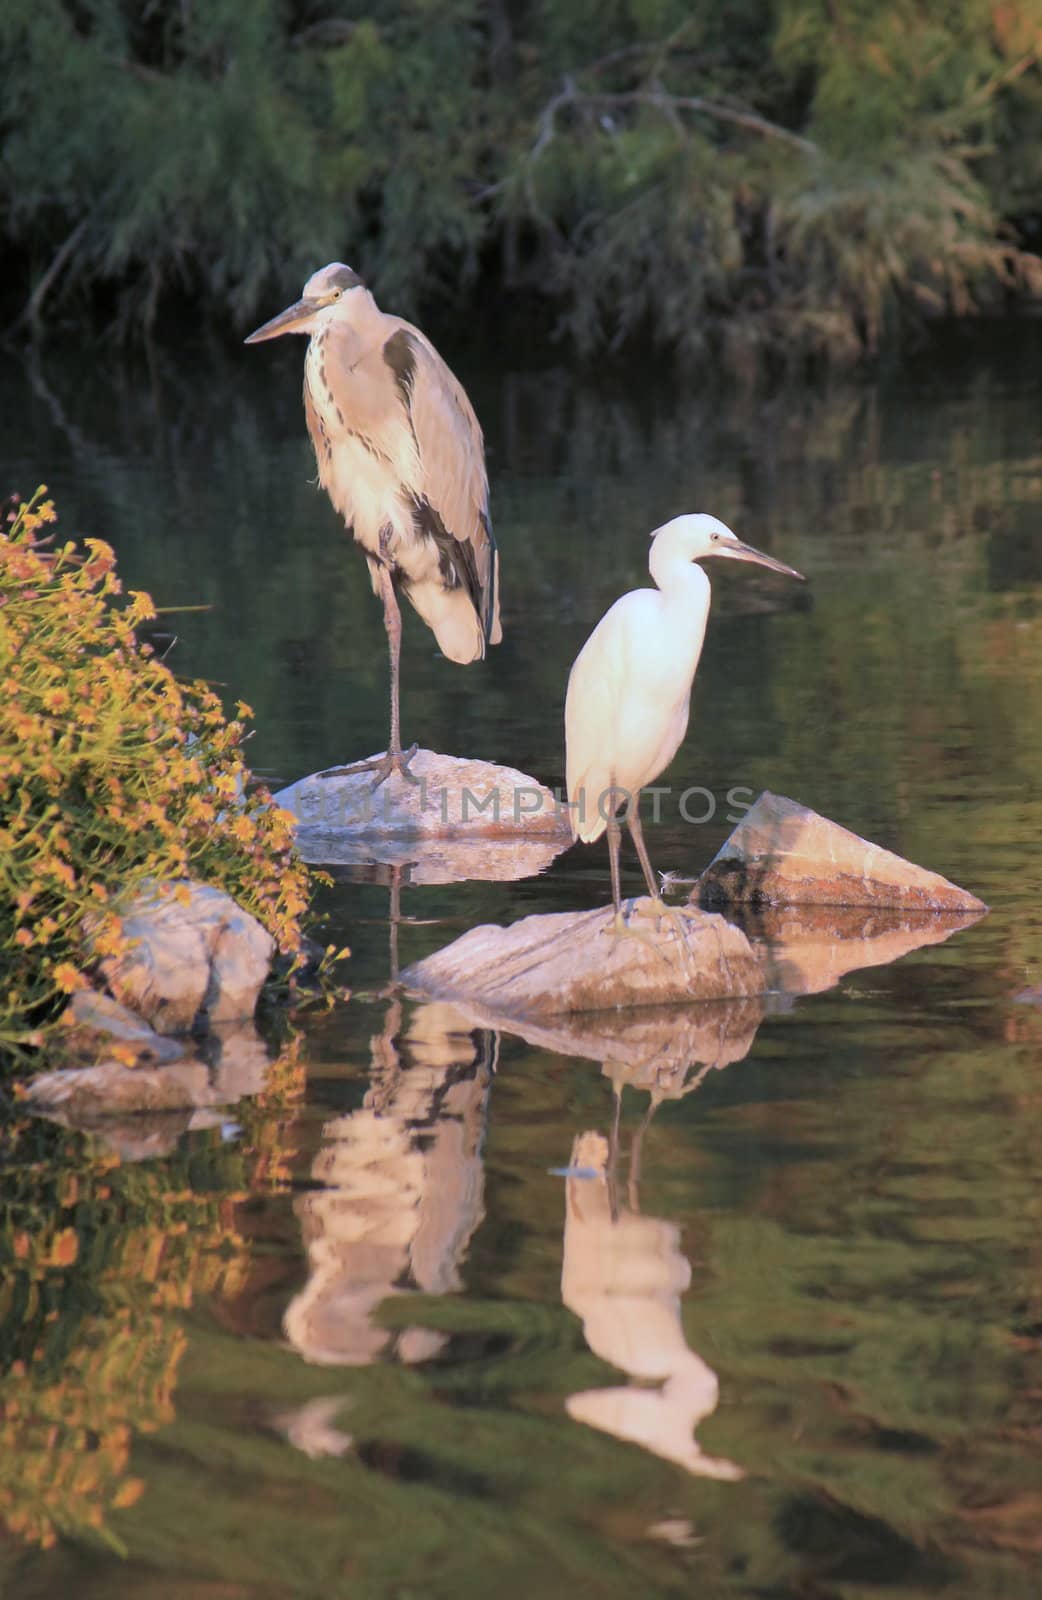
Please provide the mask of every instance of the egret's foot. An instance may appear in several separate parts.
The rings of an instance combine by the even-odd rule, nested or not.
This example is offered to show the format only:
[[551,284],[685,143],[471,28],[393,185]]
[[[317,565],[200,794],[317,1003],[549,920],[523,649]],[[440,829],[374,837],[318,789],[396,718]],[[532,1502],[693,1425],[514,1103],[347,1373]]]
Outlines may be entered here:
[[634,914],[656,918],[656,927],[660,929],[664,919],[674,928],[678,943],[689,961],[691,953],[687,943],[687,930],[684,924],[684,918],[700,919],[702,914],[698,908],[687,905],[669,905],[660,897],[649,897],[644,901],[639,901]]
[[[634,939],[647,946],[661,959],[670,964],[672,959],[660,938],[631,925],[630,917],[634,918],[642,914],[637,905],[633,905],[628,918],[626,911],[622,909],[617,910],[607,930],[615,943],[622,938]],[[663,906],[663,910],[668,914],[669,909]]]
[[370,787],[372,793],[396,770],[406,782],[419,786],[421,780],[412,773],[408,764],[418,751],[418,745],[414,743],[408,750],[389,751],[383,755],[321,772],[318,776],[324,779],[371,771],[377,773]]

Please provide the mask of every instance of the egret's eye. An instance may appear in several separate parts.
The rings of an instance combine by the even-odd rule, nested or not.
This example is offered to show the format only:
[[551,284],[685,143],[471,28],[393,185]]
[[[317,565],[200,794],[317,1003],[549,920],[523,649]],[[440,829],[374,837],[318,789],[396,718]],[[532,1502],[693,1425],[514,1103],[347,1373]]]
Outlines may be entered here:
[[331,299],[336,300],[341,297],[342,291],[340,288],[335,288],[331,293]]
[[714,532],[710,536],[711,542],[719,542],[720,536],[718,533]]

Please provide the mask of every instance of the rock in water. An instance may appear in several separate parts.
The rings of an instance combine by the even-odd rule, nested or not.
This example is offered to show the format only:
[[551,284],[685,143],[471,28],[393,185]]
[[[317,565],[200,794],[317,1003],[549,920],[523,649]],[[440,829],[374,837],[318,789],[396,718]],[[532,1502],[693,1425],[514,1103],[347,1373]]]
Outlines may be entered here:
[[777,905],[792,904],[889,907],[930,911],[986,911],[983,902],[947,880],[865,840],[794,801],[764,791],[696,882],[691,900],[705,907],[744,903]]
[[[210,1023],[229,1022],[251,1017],[270,966],[275,942],[260,923],[223,891],[189,881],[166,886],[166,894],[153,887],[138,894],[123,916],[123,932],[133,943],[123,956],[106,958],[101,964],[107,985],[117,1000],[146,1020],[161,1035],[190,1031],[202,1009]],[[188,889],[187,902],[178,898],[176,890]]]
[[379,839],[467,837],[481,838],[548,837],[571,841],[566,812],[549,789],[516,769],[484,761],[459,758],[419,749],[409,767],[419,782],[411,784],[395,772],[374,791],[371,771],[335,777],[317,773],[301,779],[277,793],[275,802],[298,817],[301,834]]
[[611,906],[586,912],[533,915],[506,927],[485,924],[403,972],[404,984],[437,998],[481,1005],[505,1018],[525,1019],[613,1008],[753,996],[766,990],[763,968],[744,934],[720,916],[691,910],[670,912],[659,922],[646,899],[627,903],[630,933],[615,935]]
[[62,1018],[65,1030],[61,1040],[62,1055],[86,1063],[96,1063],[115,1044],[121,1047],[125,1066],[132,1051],[135,1064],[161,1065],[180,1058],[185,1054],[184,1046],[172,1038],[158,1034],[139,1016],[109,996],[92,989],[84,989],[73,994]]

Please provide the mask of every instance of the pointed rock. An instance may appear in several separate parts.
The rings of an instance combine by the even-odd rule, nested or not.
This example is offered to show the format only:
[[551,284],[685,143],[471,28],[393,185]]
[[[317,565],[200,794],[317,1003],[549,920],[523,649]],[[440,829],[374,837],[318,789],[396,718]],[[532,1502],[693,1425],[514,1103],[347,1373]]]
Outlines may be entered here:
[[401,980],[410,987],[440,999],[476,1003],[506,1018],[535,1018],[606,1009],[758,995],[766,989],[762,966],[744,934],[720,916],[687,908],[657,918],[648,899],[627,903],[628,931],[615,933],[611,906],[586,912],[532,915],[506,927],[483,925],[406,970]]
[[691,901],[706,907],[740,903],[891,907],[927,911],[962,911],[982,913],[987,909],[980,900],[943,878],[869,842],[794,801],[764,791],[696,882]]

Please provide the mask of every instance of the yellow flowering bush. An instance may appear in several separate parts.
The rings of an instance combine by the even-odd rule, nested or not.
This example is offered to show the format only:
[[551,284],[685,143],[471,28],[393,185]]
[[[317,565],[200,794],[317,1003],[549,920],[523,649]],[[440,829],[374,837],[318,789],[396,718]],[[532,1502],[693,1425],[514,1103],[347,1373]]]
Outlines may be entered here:
[[244,789],[249,776],[241,750],[248,705],[227,721],[218,697],[202,682],[180,683],[134,630],[157,613],[149,594],[133,591],[124,604],[112,549],[100,539],[61,543],[54,535],[54,506],[41,488],[32,500],[10,506],[0,526],[0,1045],[39,1044],[65,995],[87,983],[84,919],[91,921],[93,956],[118,953],[123,944],[120,908],[145,878],[164,882],[191,877],[227,891],[265,925],[284,952],[298,952],[308,895],[307,870],[292,847],[292,816],[274,805],[264,788]]

